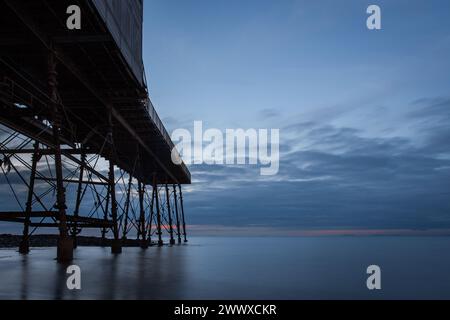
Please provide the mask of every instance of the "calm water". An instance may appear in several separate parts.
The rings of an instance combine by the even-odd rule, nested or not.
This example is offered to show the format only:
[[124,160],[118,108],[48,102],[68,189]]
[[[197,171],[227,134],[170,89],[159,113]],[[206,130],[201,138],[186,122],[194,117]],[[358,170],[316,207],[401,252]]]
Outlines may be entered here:
[[[146,251],[136,248],[125,248],[122,255],[112,256],[107,248],[77,248],[75,264],[80,265],[82,272],[82,291],[72,292],[66,289],[65,267],[58,265],[53,259],[56,253],[55,249],[34,249],[28,257],[22,257],[14,250],[0,250],[0,299],[229,299],[347,299],[384,298],[391,299],[440,298],[450,299],[450,238],[377,237],[295,238],[200,238],[191,238],[188,245],[158,248],[152,247]],[[382,291],[375,292],[366,290],[366,267],[377,263],[382,269]]]

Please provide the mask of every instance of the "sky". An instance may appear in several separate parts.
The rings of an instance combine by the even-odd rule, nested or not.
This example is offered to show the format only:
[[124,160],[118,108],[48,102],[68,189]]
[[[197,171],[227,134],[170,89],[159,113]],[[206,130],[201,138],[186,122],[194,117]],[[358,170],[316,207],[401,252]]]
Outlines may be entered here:
[[[202,121],[206,128],[280,129],[280,170],[277,176],[262,177],[254,166],[190,165],[194,184],[187,188],[186,204],[189,222],[199,228],[213,225],[216,230],[259,229],[262,233],[277,230],[434,230],[450,228],[450,72],[450,3],[446,1],[356,1],[342,1],[194,0],[180,1],[144,0],[144,60],[151,99],[169,132],[179,128],[192,129],[193,121]],[[372,4],[381,6],[382,30],[371,31],[366,28],[367,7]]]
[[[418,1],[404,0],[389,1],[335,0],[306,1],[302,0],[178,0],[144,0],[144,61],[149,92],[153,103],[169,132],[179,129],[191,130],[195,121],[202,121],[205,129],[280,129],[280,172],[273,176],[260,176],[260,167],[252,165],[189,165],[193,184],[184,188],[184,201],[189,233],[198,234],[225,235],[450,235],[450,14],[450,2],[443,0]],[[375,4],[381,7],[382,30],[367,30],[367,6]],[[7,185],[0,175],[0,191],[3,210],[17,210]],[[19,196],[24,196],[26,191],[18,177],[10,176]],[[1,224],[3,231],[20,231],[22,226]],[[74,192],[67,192],[69,201],[73,201]]]

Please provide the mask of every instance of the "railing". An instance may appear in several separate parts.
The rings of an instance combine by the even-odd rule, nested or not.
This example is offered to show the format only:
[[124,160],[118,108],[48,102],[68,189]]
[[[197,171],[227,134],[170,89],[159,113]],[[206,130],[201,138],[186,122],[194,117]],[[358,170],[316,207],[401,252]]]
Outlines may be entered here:
[[[150,99],[151,98],[147,98],[144,104],[150,117],[162,136],[163,138],[170,147],[171,152],[175,146],[170,136],[162,122],[159,117]],[[181,163],[181,167],[185,173],[189,178],[189,180],[191,176],[189,171],[184,163]]]
[[156,126],[163,137],[169,145],[171,149],[175,147],[171,138],[165,127],[159,117],[150,99],[148,97],[145,103],[145,105],[148,112],[148,113]]

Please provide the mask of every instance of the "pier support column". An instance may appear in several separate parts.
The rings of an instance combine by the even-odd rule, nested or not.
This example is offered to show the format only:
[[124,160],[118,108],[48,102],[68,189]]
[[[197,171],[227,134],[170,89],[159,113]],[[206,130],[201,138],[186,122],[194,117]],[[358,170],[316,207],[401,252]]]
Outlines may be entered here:
[[152,186],[152,195],[150,203],[150,213],[148,229],[148,243],[151,247],[152,244],[152,238],[151,240],[152,233],[152,227],[154,215],[154,189]]
[[167,209],[168,213],[169,227],[170,240],[170,244],[174,246],[175,242],[173,235],[173,231],[172,214],[170,204],[170,195],[169,190],[167,182],[165,185],[166,197]]
[[109,169],[109,186],[111,205],[111,213],[113,225],[113,234],[114,238],[112,242],[111,249],[112,254],[118,254],[122,253],[122,243],[119,237],[118,219],[117,212],[117,205],[115,189],[115,180],[114,163],[112,159],[114,158],[114,152],[113,131],[112,114],[111,109],[108,115],[109,130],[108,137],[110,144],[110,150]]
[[182,216],[183,232],[184,238],[184,242],[188,242],[187,237],[186,231],[185,216],[184,212],[183,197],[181,185],[179,184],[180,201]]
[[32,161],[30,179],[28,188],[28,192],[26,205],[24,226],[23,233],[23,237],[19,247],[19,252],[22,254],[28,254],[30,250],[29,249],[29,226],[31,221],[30,218],[32,210],[32,205],[34,192],[34,188],[36,173],[37,165],[39,158],[39,143],[35,141],[34,148],[34,152],[32,156]]
[[[81,161],[79,177],[77,189],[76,204],[75,203],[74,217],[78,219],[79,213],[79,211],[81,203],[83,191],[83,184],[84,170],[86,159],[86,155],[82,151],[81,157]],[[73,246],[75,250],[77,247],[77,236],[80,231],[78,229],[78,224],[76,219],[74,223],[72,230]]]
[[181,243],[181,235],[180,224],[178,208],[178,201],[176,187],[174,183],[173,185],[174,201],[176,218],[177,232],[178,239],[178,243]]
[[[105,204],[104,216],[104,220],[105,222],[108,221],[108,217],[110,197],[110,184],[108,184],[107,189],[106,199]],[[101,237],[101,245],[102,247],[106,247],[106,238],[107,228],[105,227],[102,228]]]
[[153,186],[155,199],[155,203],[157,210],[157,226],[158,242],[158,246],[163,246],[162,233],[161,219],[161,215],[159,201],[159,193],[157,184],[156,179],[156,175],[154,175],[153,182]]
[[132,176],[130,173],[129,177],[128,186],[126,197],[125,208],[125,220],[124,220],[122,240],[124,241],[127,240],[128,224],[129,215],[130,199],[132,183]]
[[146,239],[146,229],[145,212],[144,203],[145,185],[142,184],[141,181],[138,181],[139,204],[140,212],[139,227],[138,238],[140,234],[141,242],[141,248],[145,249],[148,248],[148,243]]
[[66,214],[66,202],[65,189],[63,179],[63,172],[61,151],[60,136],[62,121],[60,109],[61,108],[60,101],[57,89],[57,83],[56,60],[54,53],[50,51],[48,59],[48,85],[50,101],[49,105],[52,116],[52,125],[55,163],[56,183],[56,193],[57,199],[55,207],[58,211],[59,215],[59,237],[57,247],[57,258],[58,262],[68,262],[73,260],[73,240],[69,237],[68,232]]
[[122,251],[122,243],[119,237],[118,223],[117,216],[117,206],[115,190],[115,180],[114,167],[114,163],[110,159],[109,164],[110,195],[111,201],[111,211],[113,226],[113,234],[114,238],[112,242],[111,251],[114,254],[120,254]]

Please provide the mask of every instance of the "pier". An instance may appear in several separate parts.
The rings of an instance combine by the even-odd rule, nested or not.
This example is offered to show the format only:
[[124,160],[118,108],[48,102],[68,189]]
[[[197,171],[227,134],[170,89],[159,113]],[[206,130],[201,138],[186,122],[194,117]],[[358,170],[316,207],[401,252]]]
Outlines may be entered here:
[[[144,249],[154,244],[159,246],[187,242],[183,186],[191,183],[190,173],[184,163],[174,164],[171,159],[171,152],[174,146],[150,99],[142,58],[143,1],[102,1],[98,0],[58,1],[37,0],[33,1],[0,0],[0,176],[14,206],[3,203],[0,221],[23,224],[23,233],[19,251],[26,255],[30,249],[30,237],[39,229],[50,228],[58,232],[57,259],[61,262],[71,261],[78,236],[87,229],[92,236],[94,230],[111,248],[111,253],[120,254],[124,243],[131,238],[137,240]],[[77,5],[81,10],[81,29],[69,30],[66,25],[67,7]]]

